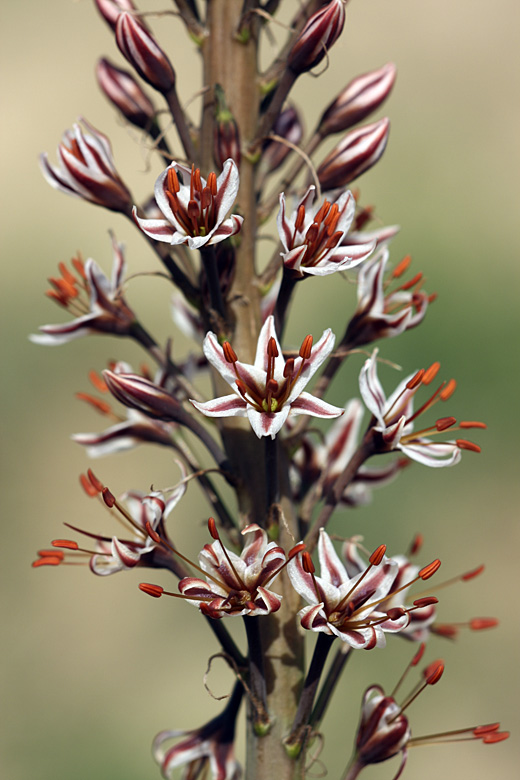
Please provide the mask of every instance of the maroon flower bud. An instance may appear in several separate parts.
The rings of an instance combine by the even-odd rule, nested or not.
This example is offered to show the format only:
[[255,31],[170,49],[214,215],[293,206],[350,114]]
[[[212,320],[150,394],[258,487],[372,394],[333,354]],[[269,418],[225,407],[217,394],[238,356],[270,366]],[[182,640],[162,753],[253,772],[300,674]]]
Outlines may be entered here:
[[142,78],[154,88],[163,93],[169,92],[175,86],[175,73],[168,58],[147,29],[128,13],[121,13],[117,19],[116,28],[116,42],[121,52]]
[[383,691],[379,686],[375,685],[367,689],[364,695],[360,721],[356,738],[356,746],[357,760],[361,765],[365,765],[382,762],[394,756],[403,751],[406,761],[406,746],[410,739],[411,734],[407,718],[401,713],[401,709],[392,697],[384,695]]
[[124,405],[137,410],[152,417],[170,421],[185,422],[186,414],[177,400],[163,388],[143,377],[136,374],[127,374],[104,370],[103,376],[111,394]]
[[298,37],[288,56],[287,65],[294,73],[299,74],[308,71],[320,63],[323,58],[342,32],[345,20],[344,0],[333,0],[311,16]]
[[155,111],[154,106],[130,73],[111,64],[108,60],[103,58],[98,61],[96,68],[96,76],[101,89],[109,100],[123,115],[131,124],[144,129],[149,128],[155,117]]
[[389,120],[385,118],[379,122],[364,126],[347,134],[325,159],[318,168],[317,173],[322,188],[326,190],[344,187],[370,168],[379,160],[386,146],[389,132]]
[[216,110],[215,114],[213,158],[218,168],[223,168],[225,161],[229,158],[233,159],[238,167],[240,166],[241,155],[239,131],[238,126],[233,116],[226,103],[224,92],[218,83],[215,87]]
[[124,11],[136,11],[137,9],[131,0],[94,0],[97,7],[101,15],[113,31],[115,31],[117,19],[120,13]]
[[362,75],[351,81],[334,101],[329,106],[323,114],[320,121],[318,131],[322,137],[334,133],[343,132],[364,119],[376,110],[389,95],[395,81],[397,73],[395,66],[390,63],[376,71]]
[[[273,127],[273,133],[282,137],[294,145],[298,145],[303,137],[303,128],[301,120],[297,110],[290,105],[279,114]],[[291,150],[289,146],[273,140],[269,140],[264,146],[261,163],[262,167],[266,172],[266,174],[270,174],[282,165]]]

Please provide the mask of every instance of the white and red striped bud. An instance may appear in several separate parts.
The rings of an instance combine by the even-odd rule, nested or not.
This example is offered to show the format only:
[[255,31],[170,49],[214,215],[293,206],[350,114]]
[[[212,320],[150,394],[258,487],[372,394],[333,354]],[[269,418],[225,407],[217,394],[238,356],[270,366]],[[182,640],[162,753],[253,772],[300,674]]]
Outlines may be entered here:
[[345,20],[345,0],[332,0],[327,5],[320,9],[311,16],[302,30],[288,56],[287,65],[293,72],[299,75],[310,70],[320,63],[342,32]]
[[155,108],[134,78],[129,72],[116,67],[106,59],[102,57],[96,65],[96,75],[99,86],[108,99],[121,113],[129,122],[136,126],[144,129],[149,128],[155,117]]
[[332,151],[319,166],[317,173],[321,185],[324,190],[343,188],[369,169],[377,162],[382,155],[387,143],[390,124],[388,119],[384,118],[378,122],[364,126],[347,134],[344,138]]
[[239,129],[232,113],[227,105],[223,89],[217,84],[215,87],[215,94],[216,106],[214,130],[214,144],[213,155],[215,163],[219,168],[223,168],[225,161],[230,158],[236,163],[238,168],[240,165],[241,155]]
[[94,0],[95,3],[101,15],[112,30],[115,31],[117,20],[120,13],[127,11],[134,12],[138,10],[131,0]]
[[185,422],[186,414],[177,400],[163,388],[143,377],[136,374],[117,373],[105,369],[103,376],[110,393],[125,406],[132,408],[152,417],[170,421]]
[[359,763],[363,766],[384,761],[403,751],[406,761],[406,747],[411,737],[408,720],[392,697],[384,695],[383,689],[375,685],[367,689],[364,695],[362,706],[361,717],[356,738],[356,756]]
[[147,29],[129,13],[121,13],[117,19],[116,28],[116,42],[122,54],[144,80],[153,87],[162,93],[168,93],[175,85],[175,73],[168,58]]
[[323,114],[320,121],[318,131],[323,138],[330,134],[342,132],[362,121],[379,107],[389,95],[395,82],[397,72],[394,64],[390,63],[377,70],[360,76],[351,81],[333,102],[328,107]]
[[[273,127],[273,133],[285,139],[292,144],[297,145],[300,143],[303,136],[303,126],[299,115],[297,111],[293,106],[289,106],[279,114]],[[275,140],[269,140],[263,147],[261,165],[266,174],[270,174],[282,165],[286,158],[291,152],[291,147]]]

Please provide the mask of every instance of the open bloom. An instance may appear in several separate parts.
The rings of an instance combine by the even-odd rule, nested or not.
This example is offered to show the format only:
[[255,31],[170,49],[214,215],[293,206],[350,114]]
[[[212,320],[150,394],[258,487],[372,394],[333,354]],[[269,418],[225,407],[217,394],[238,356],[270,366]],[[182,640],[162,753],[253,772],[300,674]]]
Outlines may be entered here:
[[414,433],[414,423],[416,418],[439,401],[445,401],[450,398],[456,387],[456,381],[442,382],[429,399],[414,414],[413,409],[413,399],[419,388],[431,384],[441,365],[436,362],[426,370],[422,369],[404,379],[391,396],[387,399],[377,376],[377,350],[374,350],[372,357],[366,361],[359,378],[360,391],[365,404],[376,420],[373,430],[380,433],[384,450],[388,451],[398,449],[411,459],[428,466],[435,467],[451,466],[459,462],[462,448],[479,452],[480,448],[475,444],[464,439],[444,442],[432,441],[431,437],[443,432],[476,428],[486,428],[485,424],[480,422],[461,421],[458,425],[454,417],[440,417],[433,425]]
[[[138,216],[134,207],[134,217],[139,226],[147,235],[156,240],[166,242],[172,245],[186,244],[192,249],[199,249],[207,245],[215,244],[239,232],[243,221],[242,217],[235,214],[225,219],[236,198],[239,185],[239,174],[236,164],[231,158],[224,162],[223,170],[218,179],[214,172],[209,174],[207,181],[201,177],[199,168],[190,168],[174,161],[156,180],[154,191],[157,204],[165,219],[143,219]],[[179,171],[187,184],[179,182],[178,173]]]
[[310,556],[305,552],[292,558],[288,565],[288,573],[293,586],[309,605],[300,610],[299,615],[302,627],[310,630],[336,636],[353,648],[360,649],[371,649],[375,647],[384,647],[386,643],[385,632],[399,632],[409,624],[409,614],[403,609],[386,610],[385,601],[397,574],[398,565],[384,554],[384,545],[377,549],[370,558],[370,563],[361,574],[350,577],[335,550],[328,534],[321,528],[318,546],[321,575],[316,577]]
[[215,334],[211,331],[206,335],[203,346],[204,353],[211,364],[233,388],[234,394],[221,397],[205,403],[191,402],[199,411],[210,417],[247,416],[254,431],[258,437],[267,436],[275,437],[283,425],[289,414],[307,414],[319,417],[337,417],[344,411],[302,391],[304,387],[333,349],[335,337],[328,328],[314,347],[312,337],[307,336],[301,346],[298,357],[285,360],[275,332],[273,315],[266,319],[259,335],[254,366],[240,362],[228,341],[221,347]]
[[130,193],[115,169],[110,143],[107,137],[96,129],[85,120],[80,120],[88,132],[84,131],[80,124],[75,124],[72,130],[65,131],[62,143],[58,146],[57,153],[59,163],[58,167],[50,166],[46,152],[40,156],[40,165],[44,178],[54,188],[69,195],[75,196],[115,211],[127,212],[133,203]]
[[285,551],[274,542],[268,542],[267,533],[256,524],[251,524],[242,530],[242,535],[251,535],[240,556],[224,547],[219,537],[214,522],[210,518],[209,527],[215,540],[212,545],[206,544],[199,555],[199,564],[206,576],[206,581],[193,577],[185,577],[179,583],[179,591],[209,617],[220,618],[224,616],[264,615],[279,610],[282,597],[267,588],[286,564]]
[[[182,765],[186,767],[183,777],[189,780],[207,776],[208,763],[212,780],[238,780],[242,775],[241,768],[234,756],[234,741],[235,723],[243,692],[242,684],[237,682],[233,692],[225,708],[220,714],[198,729],[187,731],[173,730],[160,732],[154,739],[152,750],[154,758],[160,766],[163,777],[168,780],[173,777],[174,770]],[[165,743],[179,737],[184,738],[172,747],[165,747]]]
[[110,281],[93,259],[88,259],[85,263],[79,258],[73,258],[72,264],[78,276],[75,276],[62,262],[59,266],[62,277],[49,279],[53,288],[46,294],[60,305],[77,315],[71,322],[61,324],[40,326],[40,334],[31,335],[30,339],[36,343],[53,346],[62,344],[82,336],[97,333],[107,333],[121,336],[129,334],[135,319],[135,315],[126,302],[122,294],[123,279],[126,265],[122,246],[112,235],[113,257],[112,275]]
[[346,236],[355,215],[355,200],[350,191],[345,192],[334,202],[324,201],[319,209],[312,206],[315,195],[315,186],[311,185],[289,218],[286,214],[285,193],[280,194],[280,209],[277,219],[279,235],[285,250],[282,255],[285,268],[302,274],[325,275],[355,267],[370,255],[376,245],[375,241],[350,245]]
[[394,337],[419,324],[424,318],[428,305],[432,299],[421,288],[422,274],[418,274],[412,279],[403,283],[396,289],[389,289],[391,282],[399,278],[408,266],[411,260],[408,256],[392,270],[390,278],[385,279],[386,266],[389,258],[388,248],[384,247],[359,269],[357,294],[358,302],[356,310],[348,326],[346,339],[350,348],[370,343],[377,339]]

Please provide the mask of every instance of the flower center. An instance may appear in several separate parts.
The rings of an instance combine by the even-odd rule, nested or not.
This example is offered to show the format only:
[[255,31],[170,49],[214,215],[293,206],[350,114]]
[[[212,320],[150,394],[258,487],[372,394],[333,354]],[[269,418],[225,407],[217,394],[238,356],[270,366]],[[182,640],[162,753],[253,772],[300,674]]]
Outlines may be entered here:
[[169,168],[167,174],[165,193],[172,211],[186,234],[193,237],[200,236],[206,236],[214,227],[218,211],[217,192],[217,178],[214,172],[210,173],[205,186],[201,177],[200,170],[193,165],[190,178],[190,194],[187,206],[183,205],[178,196],[180,185],[177,174],[174,168]]
[[[339,244],[343,236],[343,232],[335,230],[340,217],[339,209],[336,203],[332,204],[328,201],[325,201],[315,216],[313,222],[305,234],[304,242],[306,249],[301,262],[301,266],[308,267],[317,265],[325,254]],[[303,228],[305,213],[305,208],[302,203],[299,207],[294,230],[293,245],[296,241],[296,234]]]

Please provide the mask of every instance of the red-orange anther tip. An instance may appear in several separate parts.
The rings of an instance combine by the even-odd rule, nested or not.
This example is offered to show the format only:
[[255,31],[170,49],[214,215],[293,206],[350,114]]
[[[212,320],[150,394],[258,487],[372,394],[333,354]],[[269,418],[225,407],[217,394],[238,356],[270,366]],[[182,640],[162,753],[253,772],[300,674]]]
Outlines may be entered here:
[[306,360],[310,358],[313,344],[313,339],[312,335],[307,335],[304,339],[302,343],[299,351],[299,355],[302,359]]
[[143,592],[155,598],[159,598],[163,594],[164,590],[161,586],[156,585],[147,583],[139,583],[139,589]]
[[274,378],[270,379],[266,382],[266,392],[269,393],[276,393],[278,389],[279,386],[277,381]]
[[219,535],[215,520],[212,516],[208,520],[208,528],[209,532],[213,539],[217,540],[219,539]]
[[102,376],[95,371],[91,370],[88,375],[89,376],[89,380],[94,387],[100,392],[108,392],[108,388]]
[[479,726],[473,730],[473,734],[478,737],[494,732],[498,731],[500,727],[500,722],[484,725]]
[[398,620],[406,614],[406,611],[401,607],[394,607],[396,608],[391,608],[387,610],[387,616],[390,621],[394,621]]
[[89,497],[93,497],[97,495],[98,491],[91,483],[85,474],[80,474],[80,482],[85,492]]
[[392,277],[397,278],[403,274],[407,270],[410,265],[412,261],[411,255],[406,255],[398,264],[392,272]]
[[431,383],[437,374],[440,368],[440,363],[436,360],[425,372],[423,378],[423,384],[427,385]]
[[502,732],[497,732],[485,735],[481,741],[485,744],[492,744],[500,742],[505,740],[509,738],[511,732],[506,731]]
[[43,549],[45,550],[40,550],[36,553],[41,557],[45,557],[49,556],[55,558],[59,558],[61,561],[64,557],[64,553],[56,549],[48,550],[50,549]]
[[428,685],[433,685],[437,683],[443,675],[445,666],[443,661],[438,660],[433,662],[427,668],[424,673],[425,678]]
[[60,557],[47,555],[43,557],[32,562],[32,567],[37,568],[41,566],[56,566],[60,564],[64,560]]
[[441,392],[440,391],[439,397],[441,401],[446,401],[452,396],[455,391],[457,385],[455,379],[450,379]]
[[296,545],[290,550],[289,551],[287,555],[288,560],[290,560],[296,556],[298,554],[302,552],[306,549],[306,547],[305,543],[301,542]]
[[110,508],[111,508],[115,505],[116,501],[115,497],[108,488],[105,487],[102,492],[102,497],[105,504]]
[[438,599],[433,596],[419,598],[413,601],[413,605],[418,608],[426,607],[438,603]]
[[302,553],[302,566],[305,572],[311,574],[315,573],[315,568],[310,554],[304,550]]
[[441,564],[441,562],[438,558],[431,563],[423,568],[419,571],[418,575],[422,580],[426,580],[433,576],[439,568]]
[[104,486],[97,478],[94,474],[92,470],[89,468],[87,472],[88,479],[90,480],[91,485],[95,488],[98,493],[103,491],[104,487]]
[[302,203],[298,208],[295,223],[295,230],[300,231],[304,224],[305,218],[305,207]]
[[457,439],[456,444],[460,449],[480,453],[481,451],[481,447],[473,442],[463,439]]
[[483,422],[477,421],[461,421],[458,426],[462,429],[469,429],[474,428],[483,429],[487,429],[487,425]]
[[267,344],[267,355],[270,357],[276,357],[280,354],[279,353],[277,345],[276,340],[274,337],[270,337]]
[[435,424],[436,430],[440,432],[445,430],[453,426],[456,422],[456,418],[452,417],[444,417],[437,420]]
[[382,544],[372,553],[369,559],[370,563],[375,566],[379,565],[383,559],[386,551],[386,545]]
[[457,626],[450,624],[434,624],[433,629],[436,635],[451,639],[455,638],[459,633],[459,629]]
[[425,650],[426,644],[422,642],[419,647],[419,648],[413,658],[410,665],[413,667],[417,665],[420,661],[421,660]]
[[238,359],[238,358],[230,343],[225,341],[222,346],[225,359],[228,363],[235,363]]
[[54,547],[68,549],[73,550],[77,550],[78,546],[77,542],[70,540],[62,539],[59,539],[51,541],[51,545]]
[[288,358],[286,362],[284,367],[283,374],[284,378],[291,377],[294,372],[294,358]]
[[470,621],[469,626],[471,630],[477,630],[475,631],[496,627],[499,623],[498,619],[494,618],[475,618]]
[[424,369],[419,369],[416,373],[406,384],[407,389],[413,389],[419,385],[422,381],[423,377],[425,373]]
[[75,395],[78,400],[81,400],[87,403],[93,407],[101,413],[106,415],[110,414],[112,410],[110,404],[89,394],[82,392],[77,392]]
[[401,285],[401,289],[404,290],[408,290],[417,285],[423,279],[423,275],[420,271],[411,279]]
[[[416,555],[422,546],[424,538],[422,534],[417,534],[414,538],[410,547],[410,556]],[[409,463],[408,459],[406,462]]]
[[177,174],[174,168],[170,167],[167,174],[167,185],[170,190],[176,193],[180,191],[180,186]]
[[145,523],[145,528],[148,535],[156,544],[160,544],[162,540],[158,533],[153,529],[148,519]]
[[478,576],[483,572],[485,568],[485,567],[484,563],[476,568],[463,574],[460,579],[463,581],[467,581],[474,578],[474,577]]

